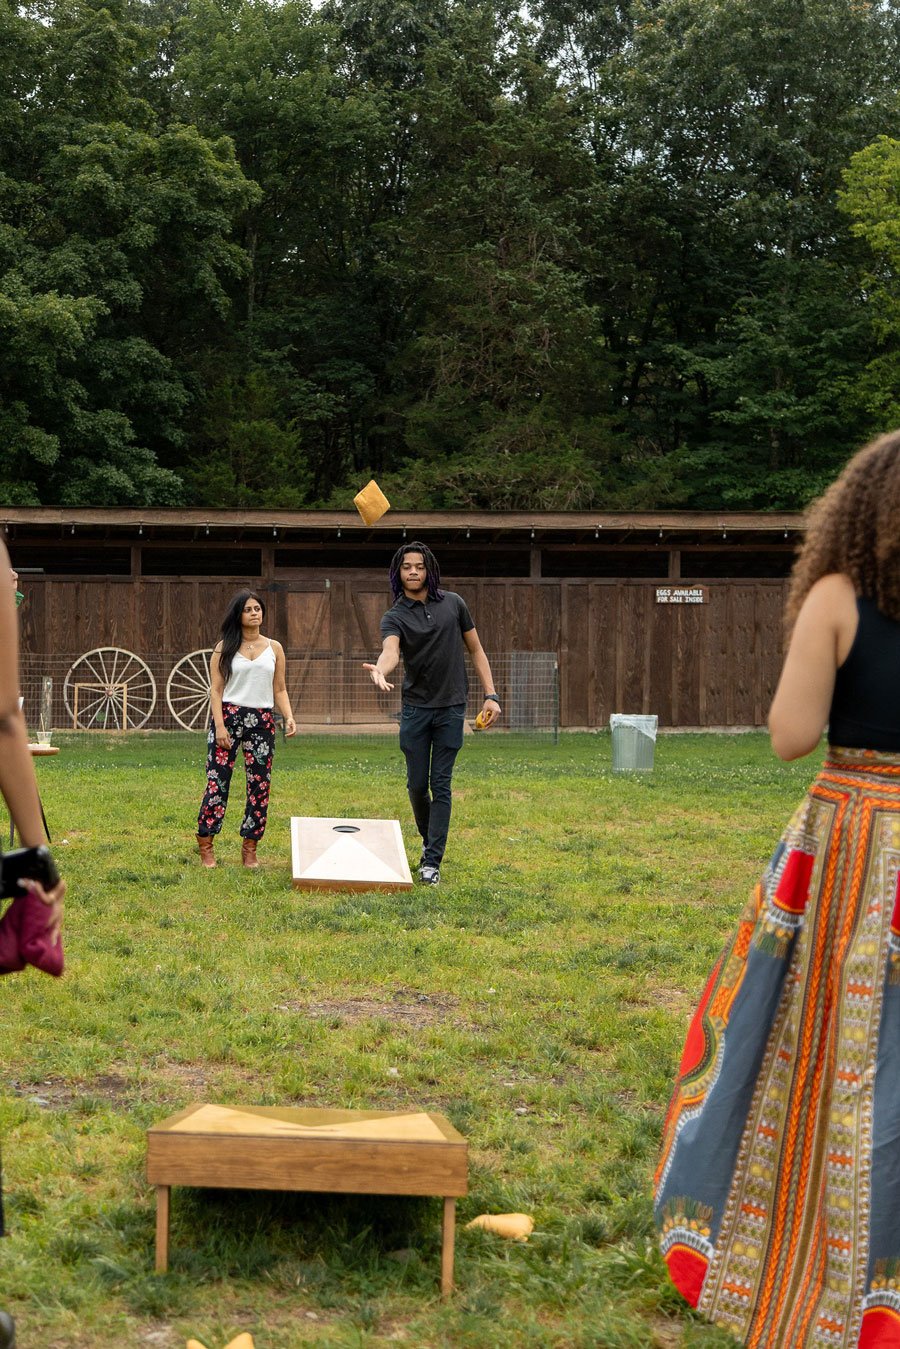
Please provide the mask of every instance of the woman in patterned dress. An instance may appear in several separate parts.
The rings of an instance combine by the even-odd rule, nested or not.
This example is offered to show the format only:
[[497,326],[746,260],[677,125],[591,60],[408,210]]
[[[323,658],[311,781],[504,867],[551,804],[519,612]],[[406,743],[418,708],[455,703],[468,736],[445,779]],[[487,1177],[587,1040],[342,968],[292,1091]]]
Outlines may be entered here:
[[786,612],[792,636],[768,722],[774,750],[786,760],[815,751],[827,724],[829,746],[824,766],[791,820],[707,984],[686,1039],[656,1175],[655,1213],[669,1275],[690,1304],[745,1345],[761,1349],[898,1349],[900,1331],[900,431],[862,449],[811,511],[806,540],[794,570]]
[[266,609],[261,597],[246,589],[233,597],[221,626],[221,638],[210,659],[211,709],[206,770],[207,785],[198,816],[197,841],[203,866],[215,867],[213,840],[222,828],[238,746],[243,748],[247,781],[246,806],[241,826],[243,866],[257,868],[256,845],[265,832],[275,740],[274,706],[283,714],[286,736],[294,736],[296,729],[285,681],[285,656],[281,644],[260,632]]

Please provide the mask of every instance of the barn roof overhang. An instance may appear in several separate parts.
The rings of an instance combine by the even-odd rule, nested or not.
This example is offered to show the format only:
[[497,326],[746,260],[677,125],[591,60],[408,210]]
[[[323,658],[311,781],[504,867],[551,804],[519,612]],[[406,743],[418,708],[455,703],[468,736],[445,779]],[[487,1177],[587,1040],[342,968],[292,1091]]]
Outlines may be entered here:
[[402,541],[421,537],[432,545],[525,546],[586,547],[667,545],[675,547],[716,543],[736,547],[769,547],[795,543],[804,530],[805,518],[801,513],[723,512],[485,512],[477,511],[391,512],[373,525],[364,524],[356,511],[297,511],[278,509],[247,510],[70,508],[46,507],[0,507],[0,522],[9,540],[64,538],[73,534],[100,542],[203,542],[216,543],[334,545],[339,539],[343,547],[396,548]]

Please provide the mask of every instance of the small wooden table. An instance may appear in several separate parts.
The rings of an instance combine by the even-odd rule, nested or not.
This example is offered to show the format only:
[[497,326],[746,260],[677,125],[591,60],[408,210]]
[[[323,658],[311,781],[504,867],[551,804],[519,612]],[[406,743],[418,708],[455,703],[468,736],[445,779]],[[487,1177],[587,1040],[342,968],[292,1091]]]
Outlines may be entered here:
[[156,1272],[167,1270],[170,1190],[171,1185],[326,1192],[442,1196],[444,1200],[442,1235],[441,1294],[447,1298],[453,1286],[456,1198],[467,1194],[467,1143],[442,1114],[420,1111],[398,1112],[261,1107],[232,1107],[195,1103],[148,1130],[147,1177],[157,1192]]

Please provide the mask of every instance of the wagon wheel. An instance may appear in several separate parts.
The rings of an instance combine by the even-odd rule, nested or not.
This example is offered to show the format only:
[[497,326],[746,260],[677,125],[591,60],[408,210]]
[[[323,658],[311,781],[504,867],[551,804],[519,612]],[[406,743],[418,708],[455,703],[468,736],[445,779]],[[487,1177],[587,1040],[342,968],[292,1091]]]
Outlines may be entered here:
[[154,677],[145,662],[128,650],[116,647],[100,647],[84,653],[71,666],[65,677],[63,692],[64,702],[75,727],[110,730],[131,730],[140,728],[148,721],[155,707],[157,694]]
[[209,664],[213,649],[200,649],[186,655],[176,663],[169,675],[166,687],[166,701],[173,718],[186,730],[206,729],[210,703],[210,671]]

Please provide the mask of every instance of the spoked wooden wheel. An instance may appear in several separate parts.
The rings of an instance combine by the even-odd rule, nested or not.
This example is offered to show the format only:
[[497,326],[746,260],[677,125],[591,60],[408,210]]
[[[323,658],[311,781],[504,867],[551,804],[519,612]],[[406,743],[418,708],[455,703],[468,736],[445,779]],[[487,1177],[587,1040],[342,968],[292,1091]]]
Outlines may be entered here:
[[134,653],[118,647],[102,647],[86,652],[74,662],[65,677],[63,693],[65,705],[71,717],[74,729],[98,729],[110,731],[134,730],[144,726],[153,712],[157,697],[156,683],[148,665]]
[[166,687],[166,701],[173,718],[186,730],[206,729],[208,721],[210,704],[210,659],[213,649],[200,649],[186,655],[176,663],[169,675]]

